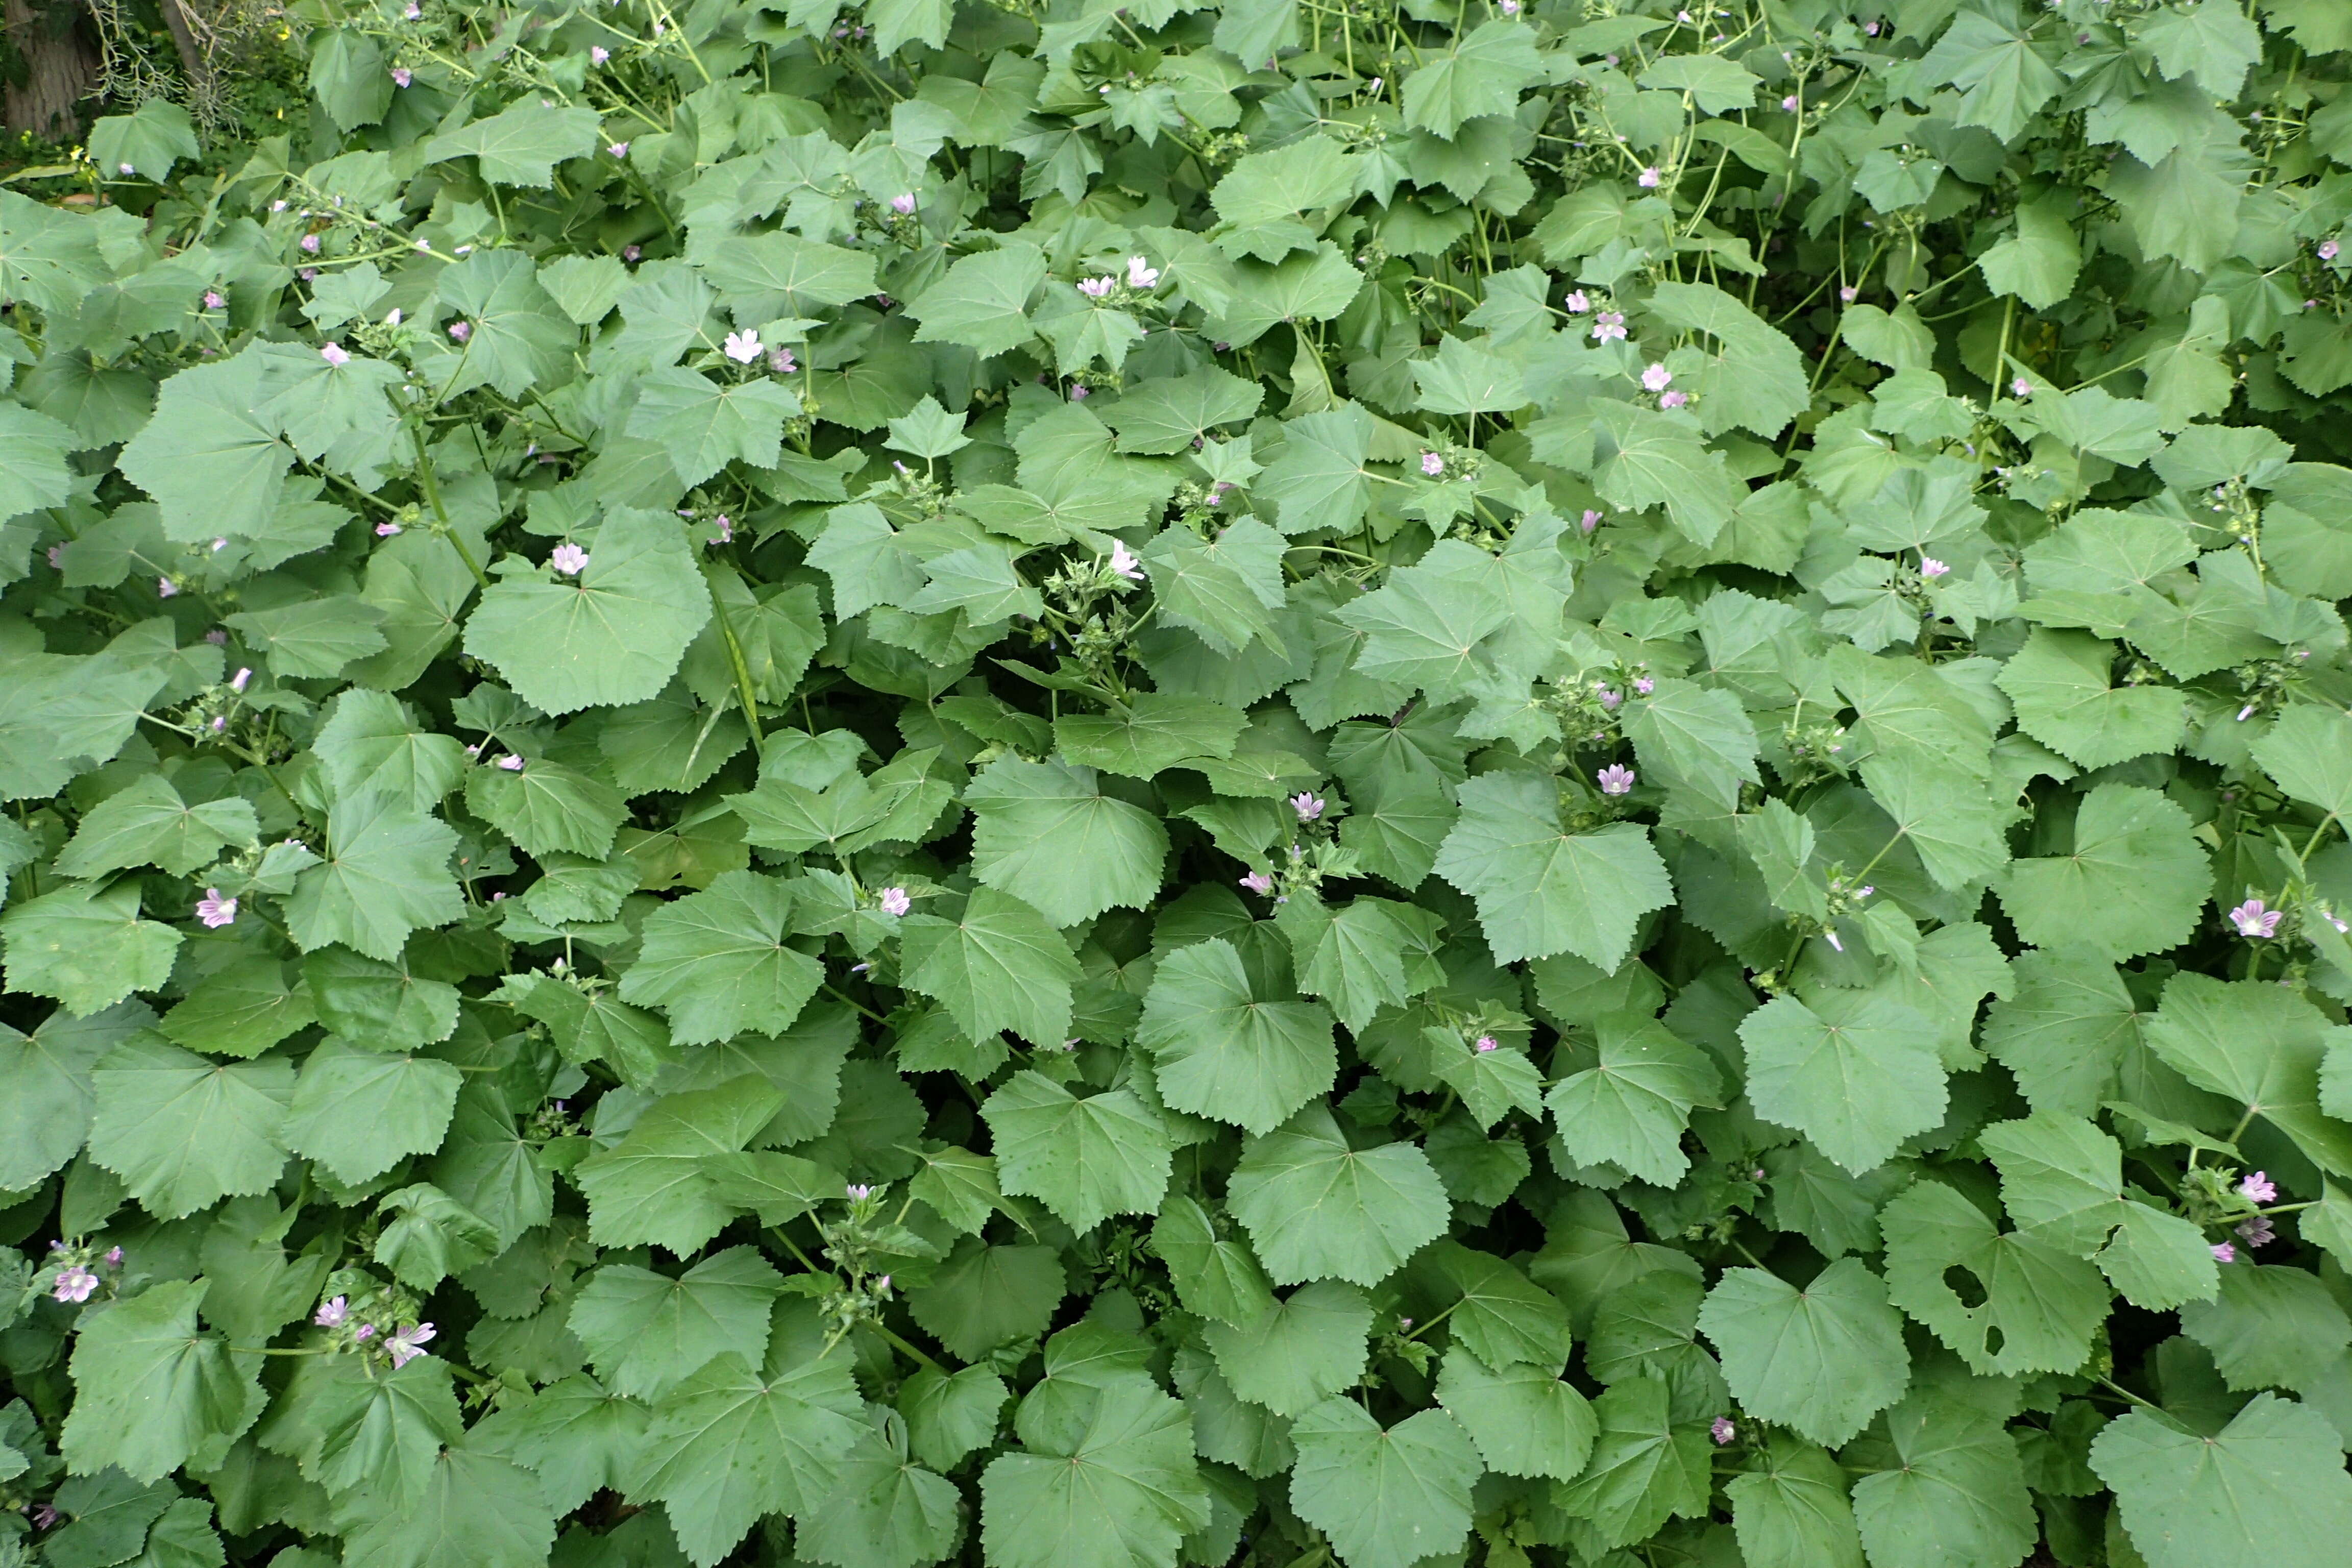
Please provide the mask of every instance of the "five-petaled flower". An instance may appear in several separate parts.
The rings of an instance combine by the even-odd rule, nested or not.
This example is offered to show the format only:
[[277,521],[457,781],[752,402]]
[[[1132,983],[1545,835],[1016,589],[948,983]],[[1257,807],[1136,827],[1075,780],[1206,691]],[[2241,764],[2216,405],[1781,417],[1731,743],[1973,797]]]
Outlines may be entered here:
[[1303,791],[1288,799],[1300,823],[1307,823],[1318,820],[1324,812],[1326,804],[1324,799],[1308,792]]
[[59,1302],[77,1303],[86,1302],[100,1282],[99,1277],[85,1267],[75,1265],[59,1271],[56,1277],[53,1291],[54,1299]]
[[1931,581],[1948,574],[1951,569],[1948,564],[1935,558],[1923,556],[1919,567],[1920,576]]
[[617,160],[625,160],[628,155],[630,145],[629,141],[622,140],[609,144],[607,149],[608,154]]
[[410,85],[413,79],[411,70],[407,68],[395,68],[390,72],[397,88],[405,89]]
[[792,374],[799,368],[790,347],[778,347],[771,351],[769,356],[769,367],[772,374]]
[[764,350],[755,330],[747,329],[728,335],[724,342],[723,352],[728,358],[738,363],[748,364],[759,357]]
[[1622,764],[1612,763],[1598,770],[1596,780],[1602,794],[1611,796],[1622,796],[1627,795],[1637,781],[1637,776],[1633,770]]
[[2244,1176],[2239,1184],[2239,1192],[2242,1196],[2257,1204],[2270,1204],[2277,1199],[2276,1184],[2268,1178],[2265,1171],[2258,1170]]
[[351,357],[348,352],[337,343],[330,342],[321,346],[320,353],[321,358],[330,366],[340,367],[347,363]]
[[589,560],[587,552],[577,543],[566,542],[555,547],[550,553],[549,564],[557,573],[565,575],[577,575],[583,570]]
[[1717,1415],[1710,1424],[1710,1434],[1714,1442],[1718,1446],[1729,1445],[1737,1436],[1736,1425],[1727,1416]]
[[2236,1234],[2251,1247],[2260,1247],[2275,1239],[2273,1222],[2268,1215],[2256,1215],[2246,1219],[2235,1227]]
[[1116,285],[1117,279],[1109,275],[1081,279],[1076,284],[1078,290],[1087,297],[1098,300],[1107,297]]
[[1563,301],[1564,307],[1570,314],[1580,314],[1591,309],[1591,303],[1587,295],[1580,289],[1570,291]]
[[1433,451],[1425,451],[1421,455],[1420,463],[1421,471],[1426,476],[1434,477],[1442,475],[1444,468],[1444,460],[1441,455]]
[[602,46],[592,46],[590,56],[593,64],[600,66],[605,63],[610,58],[610,51]]
[[1113,552],[1108,559],[1108,567],[1113,574],[1129,581],[1139,582],[1144,579],[1138,558],[1123,542],[1114,541]]
[[339,1295],[321,1304],[314,1315],[313,1321],[316,1326],[331,1328],[339,1327],[345,1321],[349,1314],[348,1301],[345,1296]]
[[911,193],[902,193],[890,198],[889,205],[893,212],[902,216],[911,215],[916,209],[916,196]]
[[2210,1248],[2211,1255],[2218,1263],[2228,1264],[2234,1262],[2236,1254],[2234,1247],[2231,1243],[2224,1242],[2212,1245]]
[[1667,391],[1662,394],[1659,400],[1661,407],[1669,409],[1679,408],[1686,405],[1689,394],[1682,390],[1676,389]]
[[204,307],[210,311],[223,309],[226,304],[225,297],[215,290],[207,290],[204,297]]
[[321,245],[320,237],[318,234],[312,233],[304,235],[299,241],[299,248],[307,253],[315,255],[320,250]]
[[1139,290],[1148,290],[1156,287],[1160,275],[1159,270],[1149,266],[1147,258],[1134,255],[1127,259],[1127,282],[1130,288]]
[[1658,188],[1662,181],[1661,171],[1654,165],[1642,170],[1637,179],[1637,184],[1645,189]]
[[911,898],[903,888],[893,886],[882,889],[877,896],[878,906],[884,913],[893,917],[905,916],[911,909]]
[[523,771],[526,765],[525,759],[519,753],[509,753],[499,757],[493,765],[502,771],[518,772]]
[[1673,373],[1661,363],[1653,363],[1643,371],[1640,379],[1644,389],[1654,393],[1664,391],[1673,379]]
[[2011,388],[2012,396],[2021,401],[2027,400],[2032,396],[2033,389],[2032,383],[2022,375],[2013,378]]
[[450,323],[446,330],[447,336],[454,342],[462,345],[469,340],[472,331],[471,323],[462,319]]
[[1652,695],[1656,688],[1654,680],[1647,677],[1636,677],[1631,684],[1636,695],[1646,697]]
[[1251,891],[1261,896],[1271,894],[1274,884],[1270,876],[1261,872],[1251,872],[1239,879],[1240,885]]
[[1475,1042],[1475,1050],[1481,1054],[1491,1052],[1498,1048],[1498,1042],[1490,1035],[1481,1035]]
[[414,1324],[398,1330],[386,1341],[386,1351],[395,1369],[404,1366],[411,1360],[426,1353],[421,1347],[436,1336],[435,1327],[430,1321]]
[[2267,939],[2273,936],[2283,918],[2284,911],[2267,909],[2261,899],[2251,899],[2228,911],[2228,918],[2240,935],[2252,939]]
[[1601,311],[1596,314],[1591,334],[1595,342],[1603,342],[1614,340],[1624,340],[1627,335],[1622,313],[1616,311]]
[[236,921],[239,901],[234,897],[223,899],[217,888],[208,888],[205,896],[195,903],[194,911],[202,924],[209,929],[226,928]]
[[2317,258],[2324,261],[2333,261],[2341,251],[2337,239],[2330,238],[2320,243],[2316,249]]

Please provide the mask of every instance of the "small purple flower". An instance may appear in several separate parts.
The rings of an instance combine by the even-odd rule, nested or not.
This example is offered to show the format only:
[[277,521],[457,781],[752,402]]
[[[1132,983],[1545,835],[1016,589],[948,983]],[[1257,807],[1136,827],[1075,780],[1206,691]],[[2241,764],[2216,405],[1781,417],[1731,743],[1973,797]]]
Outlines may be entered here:
[[884,913],[893,917],[900,917],[906,915],[911,908],[910,897],[902,887],[892,887],[882,889],[878,896],[878,906]]
[[435,1326],[429,1321],[415,1324],[397,1331],[386,1342],[386,1350],[395,1369],[404,1366],[410,1360],[427,1353],[420,1347],[436,1337]]
[[31,1522],[37,1531],[45,1531],[55,1527],[61,1517],[57,1509],[48,1503],[42,1503],[32,1509]]
[[1521,9],[1521,0],[1497,0],[1497,9],[1504,16],[1517,16]]
[[1637,781],[1637,776],[1633,771],[1622,764],[1611,764],[1599,770],[1596,778],[1601,793],[1610,796],[1622,796],[1628,794]]
[[2241,1194],[2253,1203],[2265,1205],[2274,1202],[2277,1197],[2277,1189],[2274,1183],[2270,1180],[2264,1171],[2258,1170],[2242,1177],[2238,1189]]
[[1425,451],[1421,455],[1420,463],[1421,471],[1426,476],[1434,478],[1443,474],[1444,468],[1444,459],[1434,451]]
[[[302,282],[309,283],[314,282],[319,275],[318,269],[314,268],[303,268],[298,269],[297,276]],[[214,352],[207,348],[206,353]]]
[[459,320],[450,323],[446,330],[447,336],[455,342],[462,345],[467,342],[471,335],[472,328],[471,323],[464,320]]
[[2269,1215],[2258,1215],[2242,1221],[2236,1228],[2236,1233],[2250,1247],[2262,1247],[2275,1239],[2273,1223]]
[[110,1247],[104,1256],[104,1261],[111,1267],[121,1267],[125,1258],[124,1249],[118,1245]]
[[348,352],[337,343],[330,342],[321,346],[320,353],[321,359],[331,367],[340,367],[349,363],[351,357]]
[[321,1304],[314,1315],[313,1321],[315,1325],[329,1328],[340,1327],[350,1314],[346,1296],[340,1295]]
[[1270,875],[1259,872],[1252,872],[1239,879],[1240,885],[1257,895],[1264,896],[1271,893],[1274,884]]
[[1580,314],[1591,309],[1591,303],[1586,294],[1580,289],[1570,291],[1563,301],[1565,309],[1571,314]]
[[225,297],[215,290],[207,290],[203,298],[204,306],[208,310],[217,310],[225,308],[226,304]]
[[617,160],[625,160],[628,155],[631,143],[626,139],[608,144],[608,154]]
[[715,521],[718,532],[714,542],[723,544],[731,542],[734,533],[734,528],[730,519],[725,514],[719,514]]
[[2267,939],[2274,936],[2284,911],[2265,909],[2263,901],[2258,899],[2251,899],[2228,912],[2228,917],[2240,935],[2252,939]]
[[205,640],[214,646],[225,646],[227,640],[227,635],[225,628],[215,627],[207,631],[205,635]]
[[2340,247],[2337,240],[2331,238],[2320,243],[2316,249],[2316,256],[2323,261],[2332,261],[2338,256]]
[[1114,541],[1114,549],[1108,560],[1108,565],[1111,572],[1126,580],[1142,582],[1144,574],[1140,569],[1139,559],[1122,542]]
[[795,373],[799,368],[791,349],[787,346],[772,349],[769,355],[769,367],[772,374],[783,375]]
[[576,543],[567,542],[557,546],[550,552],[549,564],[556,573],[569,576],[578,575],[589,562],[588,552]]
[[158,578],[157,592],[159,598],[169,598],[176,595],[179,592],[179,587],[167,576]]
[[1673,379],[1673,373],[1660,363],[1653,363],[1643,371],[1640,380],[1644,389],[1654,393],[1663,392]]
[[1126,280],[1129,287],[1139,291],[1154,289],[1160,276],[1159,269],[1149,267],[1146,257],[1134,256],[1128,258]]
[[1596,314],[1591,334],[1596,342],[1624,340],[1627,336],[1623,314],[1618,311],[1601,311]]
[[520,754],[509,752],[498,758],[493,765],[503,771],[518,773],[523,771],[526,765],[525,760]]
[[84,1303],[100,1282],[97,1275],[86,1268],[77,1265],[59,1271],[55,1279],[53,1296],[60,1303]]
[[871,1189],[869,1185],[861,1184],[850,1184],[845,1186],[845,1195],[852,1201],[863,1201],[870,1196]]
[[1633,689],[1636,695],[1646,697],[1654,693],[1655,682],[1648,677],[1636,677],[1632,683]]
[[378,537],[390,537],[397,535],[403,531],[402,525],[394,521],[385,521],[375,525],[374,531]]
[[321,243],[320,236],[315,233],[303,235],[299,243],[299,248],[307,253],[315,255],[320,250]]
[[1490,1035],[1481,1035],[1475,1042],[1474,1047],[1476,1052],[1482,1054],[1492,1052],[1498,1048],[1498,1042]]
[[727,335],[723,346],[723,351],[727,358],[740,363],[749,364],[764,352],[756,331],[748,329]]
[[1585,509],[1582,512],[1580,520],[1580,529],[1583,533],[1590,535],[1604,518],[1605,513],[1592,509]]
[[590,53],[593,65],[602,66],[610,59],[610,51],[602,46],[592,46]]
[[1301,824],[1318,821],[1323,814],[1326,805],[1324,799],[1307,792],[1303,791],[1289,798],[1289,803]]
[[1924,578],[1932,581],[1948,574],[1951,569],[1947,563],[1934,558],[1923,556],[1919,568],[1920,575]]
[[1718,1446],[1727,1445],[1736,1439],[1737,1432],[1735,1425],[1727,1416],[1718,1415],[1710,1424],[1710,1434],[1714,1442]]
[[901,216],[912,215],[916,207],[916,196],[911,193],[902,193],[890,198],[889,205],[892,211]]
[[1645,189],[1654,189],[1658,187],[1662,181],[1661,172],[1654,165],[1643,169],[1637,179],[1637,184]]
[[53,544],[47,548],[46,554],[47,563],[52,570],[62,570],[62,544]]
[[1069,397],[1074,401],[1083,401],[1090,395],[1090,389],[1083,384],[1074,384],[1069,389]]
[[421,6],[414,0],[410,3],[404,7],[403,15],[405,19],[412,21],[421,19]]
[[1781,107],[1784,111],[1796,111],[1800,106],[1800,100],[1798,96],[1794,94],[1789,94],[1781,101]]
[[2013,378],[2011,389],[2013,397],[2020,401],[2029,400],[2034,391],[2032,383],[2022,375]]
[[352,1331],[355,1342],[364,1342],[373,1338],[377,1331],[375,1326],[371,1323],[362,1322]]
[[1612,712],[1622,704],[1622,695],[1614,689],[1603,687],[1599,689],[1598,700],[1604,710]]
[[622,258],[626,263],[634,264],[640,259],[642,253],[642,247],[633,243],[623,247]]
[[240,667],[229,683],[232,690],[240,694],[246,690],[253,672],[249,667]]
[[1683,407],[1687,404],[1689,395],[1685,392],[1678,389],[1663,393],[1659,400],[1661,408],[1672,409]]
[[2230,1264],[2235,1261],[2236,1253],[2233,1246],[2226,1242],[2212,1245],[2210,1248],[2211,1256],[2219,1264]]
[[404,89],[410,86],[413,79],[411,69],[404,68],[395,68],[390,72],[397,87]]
[[239,904],[236,898],[222,898],[217,888],[207,888],[206,897],[197,901],[194,910],[201,922],[208,929],[223,929],[234,923]]

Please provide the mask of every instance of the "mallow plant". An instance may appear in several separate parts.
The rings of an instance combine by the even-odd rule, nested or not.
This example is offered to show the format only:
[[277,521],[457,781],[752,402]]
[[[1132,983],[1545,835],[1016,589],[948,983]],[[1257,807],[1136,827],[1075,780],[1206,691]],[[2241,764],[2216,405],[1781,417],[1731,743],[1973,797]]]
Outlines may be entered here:
[[257,145],[206,144],[171,100],[110,105],[79,159],[0,186],[0,1563],[73,1568],[2323,1568],[2352,1551],[2352,674],[2339,601],[2352,594],[2352,8],[2336,0],[297,0],[312,100]]

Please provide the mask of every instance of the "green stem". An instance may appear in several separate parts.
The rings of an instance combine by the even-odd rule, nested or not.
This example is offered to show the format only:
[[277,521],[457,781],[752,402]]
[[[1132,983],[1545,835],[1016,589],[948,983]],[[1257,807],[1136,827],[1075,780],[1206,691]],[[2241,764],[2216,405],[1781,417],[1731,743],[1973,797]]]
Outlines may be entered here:
[[421,423],[412,423],[410,426],[417,457],[417,473],[420,484],[436,516],[441,534],[449,542],[479,586],[486,592],[490,585],[485,573],[455,529],[441,496]]
[[755,755],[764,758],[764,739],[759,716],[755,687],[746,658],[720,594],[715,570],[704,573],[714,614],[736,682]]

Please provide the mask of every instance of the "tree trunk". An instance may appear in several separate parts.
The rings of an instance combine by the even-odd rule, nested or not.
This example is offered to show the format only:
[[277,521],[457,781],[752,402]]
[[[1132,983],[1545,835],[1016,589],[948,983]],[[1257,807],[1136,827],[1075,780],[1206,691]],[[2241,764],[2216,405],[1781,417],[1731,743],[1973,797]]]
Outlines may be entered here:
[[12,46],[26,63],[27,76],[21,85],[9,85],[0,98],[5,100],[0,118],[9,132],[29,132],[60,141],[78,141],[81,131],[76,107],[95,82],[100,55],[77,9],[69,13],[37,14],[27,0],[5,0],[4,22]]

